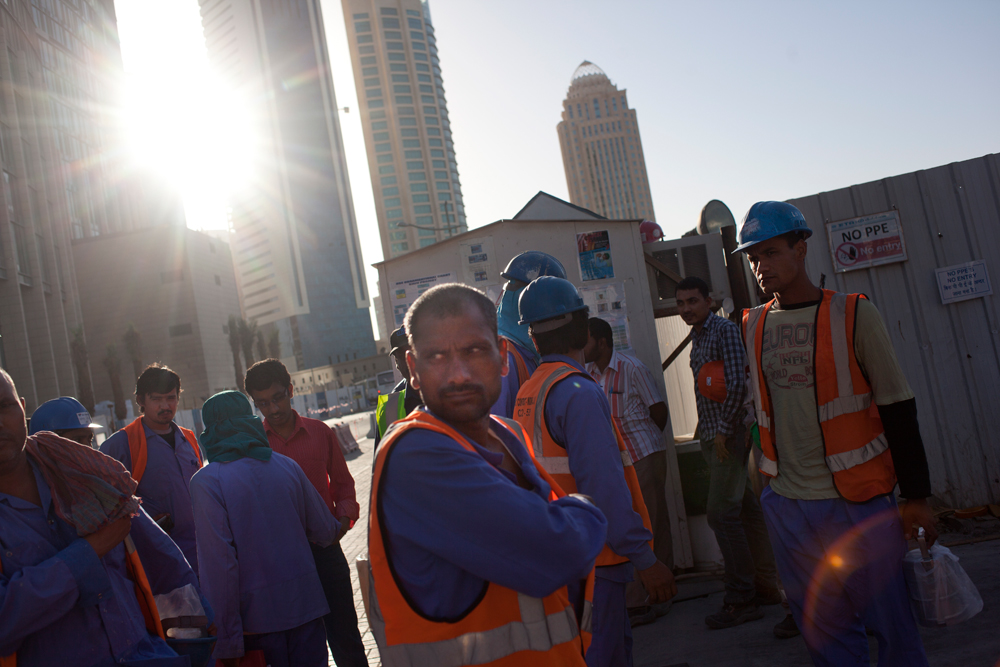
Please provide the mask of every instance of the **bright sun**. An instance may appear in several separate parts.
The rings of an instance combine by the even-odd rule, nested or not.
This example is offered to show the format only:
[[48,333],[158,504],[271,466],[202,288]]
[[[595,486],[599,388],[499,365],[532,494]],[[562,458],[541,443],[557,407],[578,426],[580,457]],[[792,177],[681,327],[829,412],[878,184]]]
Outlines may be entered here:
[[132,157],[137,167],[181,194],[184,200],[188,226],[192,228],[215,229],[227,227],[227,204],[229,193],[248,182],[254,144],[249,122],[237,96],[209,70],[202,39],[197,3],[156,0],[115,0],[120,30],[124,36],[142,35],[142,41],[121,40],[126,74],[124,93],[125,118]]

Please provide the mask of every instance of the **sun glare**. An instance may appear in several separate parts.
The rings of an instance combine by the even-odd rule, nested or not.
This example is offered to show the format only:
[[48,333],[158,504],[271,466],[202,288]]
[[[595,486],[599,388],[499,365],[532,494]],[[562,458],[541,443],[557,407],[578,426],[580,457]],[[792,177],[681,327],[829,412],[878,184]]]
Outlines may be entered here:
[[[189,15],[192,9],[197,17],[197,3],[170,3],[118,0],[119,23],[135,24],[137,30],[121,31],[129,35],[145,35],[142,41],[121,40],[126,72],[124,102],[131,157],[136,167],[184,197],[188,227],[206,229],[227,228],[227,201],[231,191],[246,184],[250,176],[254,141],[245,109],[230,87],[210,71],[197,19]],[[178,48],[178,42],[184,42],[185,48]]]

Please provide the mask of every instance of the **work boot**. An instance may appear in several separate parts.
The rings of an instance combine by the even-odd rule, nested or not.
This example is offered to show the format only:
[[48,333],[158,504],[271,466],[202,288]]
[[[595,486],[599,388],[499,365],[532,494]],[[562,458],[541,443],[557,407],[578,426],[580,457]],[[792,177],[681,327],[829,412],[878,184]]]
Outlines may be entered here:
[[652,623],[656,620],[657,614],[653,607],[647,606],[631,608],[627,609],[631,628],[647,624]]
[[780,590],[776,588],[766,591],[757,590],[754,601],[759,606],[781,605],[782,597]]
[[737,626],[746,622],[763,618],[764,612],[762,608],[753,601],[746,603],[737,605],[733,604],[725,604],[720,612],[707,616],[704,620],[710,629],[723,629]]
[[785,619],[774,626],[773,631],[775,636],[783,639],[796,637],[801,634],[792,614],[788,613],[785,618]]

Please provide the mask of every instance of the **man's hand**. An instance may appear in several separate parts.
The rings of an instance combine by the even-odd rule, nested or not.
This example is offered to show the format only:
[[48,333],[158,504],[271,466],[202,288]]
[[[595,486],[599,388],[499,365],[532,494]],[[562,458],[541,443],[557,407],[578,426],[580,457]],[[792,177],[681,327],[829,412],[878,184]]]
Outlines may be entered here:
[[338,533],[338,542],[348,532],[351,526],[351,522],[350,518],[346,517],[342,517],[338,520],[340,521],[341,527]]
[[644,570],[639,571],[641,581],[649,596],[649,604],[656,604],[669,601],[677,594],[677,589],[673,574],[669,568],[661,561],[657,560],[654,565]]
[[925,499],[907,499],[899,509],[902,521],[905,539],[916,539],[918,531],[914,529],[914,524],[924,529],[928,548],[936,541],[938,535],[932,510]]
[[726,446],[727,436],[721,433],[715,435],[713,442],[715,454],[719,462],[725,462],[730,456],[730,455]]
[[106,554],[113,548],[123,541],[130,531],[131,521],[131,517],[125,516],[107,525],[95,532],[88,535],[84,538],[94,550],[98,557],[102,557]]

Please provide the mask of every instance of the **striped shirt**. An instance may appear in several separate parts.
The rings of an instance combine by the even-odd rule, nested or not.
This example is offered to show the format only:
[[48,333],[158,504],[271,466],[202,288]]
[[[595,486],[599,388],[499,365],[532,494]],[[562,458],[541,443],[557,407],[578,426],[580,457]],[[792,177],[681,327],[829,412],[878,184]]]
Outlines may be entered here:
[[[739,325],[710,312],[702,328],[693,336],[690,357],[690,365],[694,378],[696,402],[699,419],[698,431],[702,440],[712,439],[716,434],[732,435],[746,415],[748,396],[746,381],[748,363]],[[703,364],[719,360],[723,361],[727,392],[726,400],[721,403],[710,400],[701,394],[697,387],[697,378]]]
[[615,424],[622,436],[633,461],[638,461],[652,454],[666,449],[664,432],[671,434],[669,416],[666,431],[661,431],[650,417],[649,407],[658,403],[665,402],[656,386],[654,376],[646,366],[633,356],[614,351],[607,367],[602,373],[594,362],[587,364],[587,370],[601,386],[607,396]]

